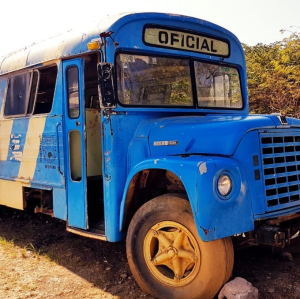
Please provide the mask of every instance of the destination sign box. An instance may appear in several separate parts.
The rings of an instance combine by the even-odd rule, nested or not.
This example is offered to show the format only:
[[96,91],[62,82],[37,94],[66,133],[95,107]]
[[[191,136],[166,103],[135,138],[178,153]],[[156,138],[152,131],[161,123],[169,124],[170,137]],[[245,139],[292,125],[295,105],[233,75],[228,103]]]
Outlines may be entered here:
[[203,36],[199,34],[192,33],[166,29],[160,28],[145,28],[144,33],[144,42],[147,44],[160,47],[172,48],[180,50],[191,51],[213,55],[225,57],[229,57],[229,43],[225,41],[209,37]]

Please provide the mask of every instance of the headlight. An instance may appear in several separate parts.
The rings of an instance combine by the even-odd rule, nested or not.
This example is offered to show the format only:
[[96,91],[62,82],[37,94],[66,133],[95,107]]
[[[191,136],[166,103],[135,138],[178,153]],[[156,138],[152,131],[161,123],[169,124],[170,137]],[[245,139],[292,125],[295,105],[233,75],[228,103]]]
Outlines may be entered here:
[[221,174],[218,180],[218,190],[220,194],[220,195],[225,197],[229,195],[232,189],[232,182],[231,178],[227,175],[225,174]]

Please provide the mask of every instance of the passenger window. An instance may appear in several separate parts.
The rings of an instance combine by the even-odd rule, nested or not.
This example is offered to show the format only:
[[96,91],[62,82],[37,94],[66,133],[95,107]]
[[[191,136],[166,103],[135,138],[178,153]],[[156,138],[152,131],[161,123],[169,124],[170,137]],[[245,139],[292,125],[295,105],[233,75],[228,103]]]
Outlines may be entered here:
[[39,70],[39,84],[36,99],[35,105],[34,114],[38,114],[51,113],[53,101],[55,89],[57,76],[57,67],[56,65],[51,67],[45,68]]
[[79,101],[79,77],[78,68],[75,66],[67,68],[67,87],[68,107],[68,113],[70,118],[78,118],[80,114]]
[[9,79],[5,105],[4,114],[6,116],[19,116],[27,114],[27,106],[30,88],[32,72],[24,73],[12,76]]
[[14,116],[22,116],[34,114],[39,114],[50,113],[52,107],[57,76],[57,65],[15,75],[9,78],[4,111],[4,115],[9,117]]
[[90,55],[85,58],[84,75],[84,88],[85,104],[85,108],[98,109],[100,109],[100,105],[98,91],[98,81],[97,64],[100,60],[98,53],[95,53]]

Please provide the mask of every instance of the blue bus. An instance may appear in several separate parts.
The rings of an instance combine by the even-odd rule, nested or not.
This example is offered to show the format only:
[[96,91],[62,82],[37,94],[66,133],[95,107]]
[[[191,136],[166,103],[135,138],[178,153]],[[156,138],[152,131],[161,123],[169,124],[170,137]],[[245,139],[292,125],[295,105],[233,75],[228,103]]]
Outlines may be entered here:
[[155,13],[134,13],[105,18],[84,33],[70,32],[44,41],[0,58],[0,204],[17,209],[44,213],[66,221],[67,231],[87,237],[114,242],[125,239],[129,265],[136,280],[142,289],[155,297],[179,299],[212,298],[231,276],[234,262],[233,238],[237,245],[263,244],[284,247],[299,229],[300,202],[300,121],[280,115],[249,115],[248,108],[245,57],[241,44],[235,36],[225,29],[203,20],[185,16]]

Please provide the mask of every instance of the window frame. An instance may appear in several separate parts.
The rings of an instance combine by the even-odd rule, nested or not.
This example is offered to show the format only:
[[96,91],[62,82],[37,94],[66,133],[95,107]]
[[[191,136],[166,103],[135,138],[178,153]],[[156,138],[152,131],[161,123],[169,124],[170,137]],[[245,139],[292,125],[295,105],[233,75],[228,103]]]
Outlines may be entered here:
[[[67,67],[66,71],[65,69],[66,81],[66,86],[65,86],[67,93],[67,99],[68,117],[71,119],[78,119],[81,115],[80,100],[80,90],[79,69],[77,65],[75,64]],[[71,112],[70,103],[69,85],[69,78],[68,73],[69,75],[69,70],[73,68],[77,70],[77,76],[76,76],[78,84],[78,92],[77,90],[78,96],[78,114],[77,116],[73,116],[69,113]]]
[[[32,70],[28,70],[21,72],[15,73],[8,76],[7,83],[7,88],[6,86],[4,105],[3,114],[4,118],[11,118],[22,117],[27,116],[29,101],[30,96],[31,92],[32,81],[33,73],[34,70],[30,69]],[[23,114],[10,114],[6,115],[5,112],[7,101],[7,96],[9,89],[12,77],[23,75],[27,74],[30,73],[30,77],[29,92],[27,92],[27,95],[25,101],[25,113]]]
[[[27,111],[25,116],[29,116],[34,115],[35,106],[36,104],[37,94],[39,86],[40,80],[40,73],[38,69],[33,69],[32,74],[30,87],[30,91],[27,106]],[[33,103],[31,113],[28,113],[30,101],[31,91],[32,93],[32,87],[34,72],[37,72],[38,76],[36,87],[34,95]]]

